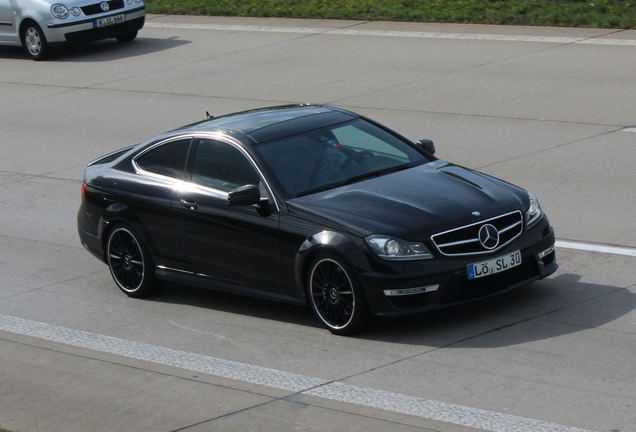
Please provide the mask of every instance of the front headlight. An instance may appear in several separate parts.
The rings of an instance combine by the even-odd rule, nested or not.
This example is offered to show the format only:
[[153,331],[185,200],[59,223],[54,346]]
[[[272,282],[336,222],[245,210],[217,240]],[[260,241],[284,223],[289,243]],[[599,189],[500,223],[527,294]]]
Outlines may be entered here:
[[69,15],[69,11],[67,7],[65,5],[61,4],[54,4],[51,8],[51,12],[53,16],[59,19],[66,19]]
[[366,242],[377,255],[382,258],[388,260],[413,260],[430,259],[434,258],[430,252],[422,243],[416,242],[408,242],[394,237],[379,235],[372,235],[365,238]]
[[536,197],[528,191],[529,201],[530,201],[528,210],[526,211],[525,216],[526,229],[528,229],[535,225],[542,219],[543,215],[540,205]]

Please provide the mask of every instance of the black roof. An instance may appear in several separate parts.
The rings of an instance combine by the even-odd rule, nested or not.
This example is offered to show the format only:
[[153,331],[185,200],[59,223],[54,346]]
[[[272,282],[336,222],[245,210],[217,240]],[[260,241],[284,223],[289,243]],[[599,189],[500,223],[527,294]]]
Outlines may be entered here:
[[186,129],[207,130],[229,130],[239,132],[249,136],[258,142],[264,142],[331,125],[351,120],[358,117],[351,112],[331,107],[319,105],[285,105],[252,110],[230,114],[206,120],[180,128],[180,130]]

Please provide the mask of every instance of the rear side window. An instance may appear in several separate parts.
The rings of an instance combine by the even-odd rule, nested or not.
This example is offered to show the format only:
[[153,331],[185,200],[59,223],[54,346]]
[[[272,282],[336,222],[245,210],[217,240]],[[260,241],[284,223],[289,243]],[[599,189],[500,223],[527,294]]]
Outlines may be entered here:
[[185,166],[191,139],[188,138],[167,143],[154,148],[138,157],[135,162],[139,168],[145,171],[170,177],[181,180],[184,179]]

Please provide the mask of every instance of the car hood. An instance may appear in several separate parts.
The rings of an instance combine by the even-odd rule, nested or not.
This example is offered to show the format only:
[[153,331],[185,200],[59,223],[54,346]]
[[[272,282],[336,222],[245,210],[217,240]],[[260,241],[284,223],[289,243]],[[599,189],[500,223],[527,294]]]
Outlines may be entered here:
[[433,234],[487,219],[516,210],[523,211],[528,207],[528,194],[522,189],[495,178],[439,160],[427,164],[353,184],[299,198],[291,199],[288,203],[290,215],[309,220],[328,228],[342,230],[364,237],[371,234],[393,235],[406,240],[428,239]]

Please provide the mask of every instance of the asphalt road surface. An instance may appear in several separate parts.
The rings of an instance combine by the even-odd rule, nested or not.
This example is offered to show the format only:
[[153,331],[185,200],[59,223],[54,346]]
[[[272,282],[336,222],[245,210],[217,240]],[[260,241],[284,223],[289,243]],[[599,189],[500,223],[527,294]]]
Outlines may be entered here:
[[[15,431],[288,431],[559,431],[636,432],[636,31],[334,21],[151,16],[134,43],[101,42],[64,51],[48,62],[32,62],[17,48],[0,47],[0,426]],[[149,300],[131,300],[118,291],[106,268],[80,246],[75,226],[83,168],[93,158],[212,114],[294,102],[328,103],[365,114],[415,139],[434,139],[439,158],[484,171],[529,189],[537,195],[557,232],[559,271],[550,278],[493,299],[416,317],[380,321],[359,337],[337,337],[318,326],[309,309],[175,285]]]

